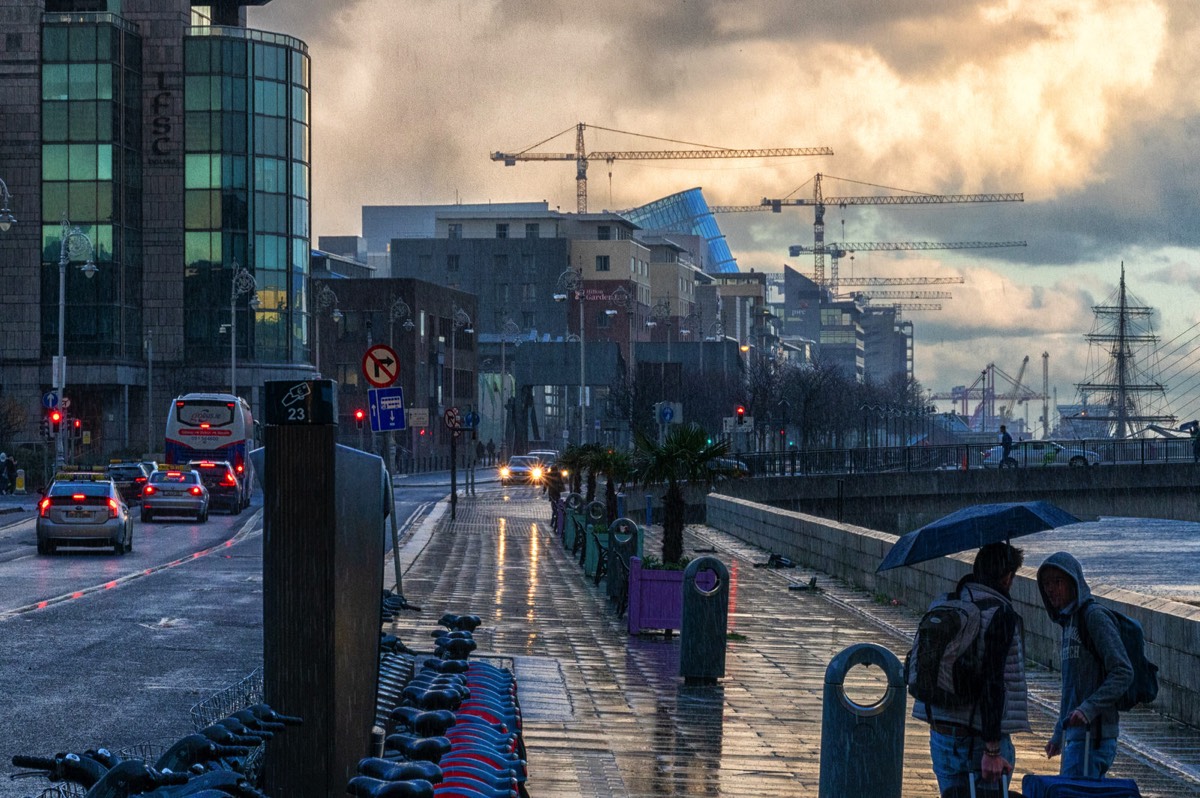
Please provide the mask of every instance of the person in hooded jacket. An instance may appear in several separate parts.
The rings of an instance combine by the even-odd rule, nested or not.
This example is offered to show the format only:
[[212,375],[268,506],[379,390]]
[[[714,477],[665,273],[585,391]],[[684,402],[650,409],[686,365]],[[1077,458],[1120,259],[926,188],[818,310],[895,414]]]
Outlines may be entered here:
[[942,796],[969,795],[969,776],[973,773],[984,782],[996,782],[1002,775],[1013,773],[1016,752],[1010,735],[1029,730],[1022,621],[1011,601],[1009,590],[1024,559],[1022,550],[1004,542],[984,545],[977,553],[972,571],[957,582],[954,593],[980,607],[981,639],[982,692],[978,704],[967,707],[947,707],[915,701],[912,716],[930,723],[930,749],[933,768]]
[[[1134,674],[1114,618],[1095,602],[1078,560],[1065,551],[1049,556],[1037,570],[1039,592],[1050,618],[1062,627],[1061,656],[1062,685],[1060,710],[1053,734],[1045,749],[1047,756],[1052,758],[1061,754],[1060,775],[1078,778],[1098,778],[1108,771],[1115,757],[1119,728],[1119,714],[1115,704],[1132,682]],[[1087,624],[1084,632],[1091,642],[1090,647],[1083,642],[1080,624]],[[1084,770],[1084,751],[1090,740],[1088,767]]]

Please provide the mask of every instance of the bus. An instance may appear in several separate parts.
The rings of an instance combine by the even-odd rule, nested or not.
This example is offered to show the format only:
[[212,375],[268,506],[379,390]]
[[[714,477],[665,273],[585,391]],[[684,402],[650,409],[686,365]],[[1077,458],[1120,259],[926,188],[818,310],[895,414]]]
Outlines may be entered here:
[[243,398],[231,394],[209,393],[189,393],[174,399],[169,410],[166,428],[164,454],[167,464],[185,465],[194,460],[224,460],[230,463],[244,484],[252,485],[253,474],[248,452],[255,447],[254,437],[255,429],[250,406]]

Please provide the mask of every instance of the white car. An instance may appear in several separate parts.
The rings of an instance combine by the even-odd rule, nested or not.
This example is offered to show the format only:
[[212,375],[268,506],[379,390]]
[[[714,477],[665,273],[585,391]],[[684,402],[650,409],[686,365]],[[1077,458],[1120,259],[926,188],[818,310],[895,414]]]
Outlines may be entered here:
[[1063,444],[1051,441],[1031,440],[1015,442],[1012,447],[1009,458],[1002,461],[1002,446],[996,445],[984,451],[982,455],[982,463],[984,468],[1004,468],[1058,466],[1066,465],[1077,467],[1096,465],[1102,460],[1098,453],[1083,448],[1081,444],[1069,442]]

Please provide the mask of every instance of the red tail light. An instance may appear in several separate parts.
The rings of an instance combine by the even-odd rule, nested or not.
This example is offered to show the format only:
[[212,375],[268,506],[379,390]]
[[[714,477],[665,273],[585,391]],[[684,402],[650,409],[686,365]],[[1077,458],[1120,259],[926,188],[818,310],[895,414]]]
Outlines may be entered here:
[[51,500],[48,498],[44,498],[39,504],[39,515],[42,517],[47,517],[49,508],[51,504]]
[[156,493],[156,488],[152,485],[147,484],[143,489],[142,494],[144,496],[150,496]]
[[233,474],[229,472],[226,472],[223,482],[228,485],[236,485],[237,481]]
[[110,514],[110,518],[115,518],[118,516],[119,506],[115,500],[110,498],[108,501],[108,503]]
[[139,484],[147,482],[147,478],[143,476],[144,477],[139,477],[135,478],[135,482]]
[[244,472],[244,466],[243,464],[239,462],[236,466],[236,471],[240,474]]
[[199,486],[193,486],[189,492],[193,495],[198,496],[202,495],[202,488]]
[[86,496],[80,493],[81,494],[73,494],[71,498],[75,501],[81,501],[85,500]]

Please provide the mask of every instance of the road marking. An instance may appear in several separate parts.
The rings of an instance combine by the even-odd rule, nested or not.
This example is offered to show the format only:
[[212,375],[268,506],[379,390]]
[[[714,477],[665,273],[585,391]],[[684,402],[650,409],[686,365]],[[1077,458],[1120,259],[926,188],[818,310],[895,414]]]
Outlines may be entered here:
[[42,600],[20,607],[0,611],[0,623],[27,613],[88,596],[94,593],[115,588],[137,579],[151,575],[160,571],[179,566],[216,552],[223,551],[262,532],[255,525],[263,512],[259,510],[248,519],[233,537],[206,549],[189,554],[169,562],[136,571],[121,577],[47,599]]

